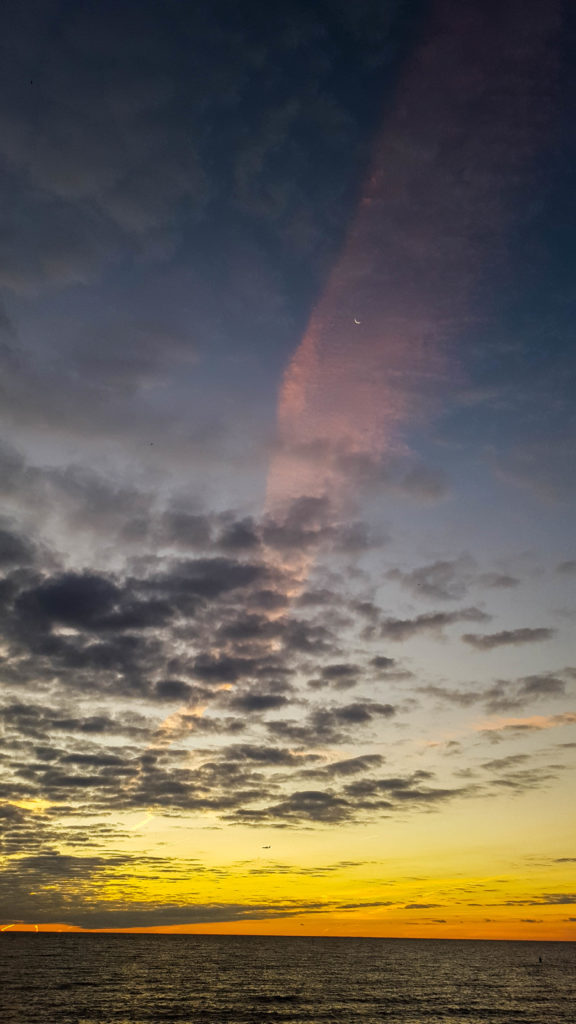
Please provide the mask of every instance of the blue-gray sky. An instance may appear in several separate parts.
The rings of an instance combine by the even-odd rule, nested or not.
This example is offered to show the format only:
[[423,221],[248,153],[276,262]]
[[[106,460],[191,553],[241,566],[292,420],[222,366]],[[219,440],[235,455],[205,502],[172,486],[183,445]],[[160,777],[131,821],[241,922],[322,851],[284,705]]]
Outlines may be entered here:
[[[426,907],[440,906],[444,933],[540,935],[509,907],[545,906],[546,935],[566,938],[567,809],[575,716],[574,603],[574,146],[573,13],[568,4],[419,2],[183,3],[38,1],[4,5],[0,66],[0,177],[4,199],[0,237],[0,585],[2,677],[5,922],[122,927],[283,920],[324,914],[335,933],[430,934]],[[439,883],[459,861],[472,889],[497,867],[510,881],[499,891],[496,929]],[[300,872],[340,879],[341,896],[309,889],[299,905],[261,878]],[[425,880],[398,899],[382,895],[392,876],[381,855],[387,844]],[[174,870],[203,883],[167,896]],[[429,879],[414,852],[422,838],[436,866]],[[473,860],[468,838],[488,834],[485,862]],[[253,846],[282,848],[264,871]],[[189,830],[197,856],[185,851],[178,829]],[[226,878],[226,900],[219,898],[215,877]]]

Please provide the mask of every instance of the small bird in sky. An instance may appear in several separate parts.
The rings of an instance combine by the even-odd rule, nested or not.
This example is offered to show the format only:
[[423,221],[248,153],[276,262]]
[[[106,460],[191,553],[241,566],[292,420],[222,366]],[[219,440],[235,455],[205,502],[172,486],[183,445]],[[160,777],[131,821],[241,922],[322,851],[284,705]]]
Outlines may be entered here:
[[272,847],[268,845],[269,846],[263,846],[262,849],[269,849]]

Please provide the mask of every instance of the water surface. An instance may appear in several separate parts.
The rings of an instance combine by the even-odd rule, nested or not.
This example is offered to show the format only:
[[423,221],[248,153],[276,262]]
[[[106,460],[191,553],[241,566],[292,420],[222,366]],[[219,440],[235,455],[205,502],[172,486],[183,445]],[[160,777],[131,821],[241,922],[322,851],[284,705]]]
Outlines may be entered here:
[[0,938],[0,1018],[4,1024],[150,1024],[164,1021],[183,1024],[308,1024],[323,1022],[367,1024],[384,1021],[393,1024],[573,1024],[576,1019],[576,947],[573,943],[217,936],[4,933]]

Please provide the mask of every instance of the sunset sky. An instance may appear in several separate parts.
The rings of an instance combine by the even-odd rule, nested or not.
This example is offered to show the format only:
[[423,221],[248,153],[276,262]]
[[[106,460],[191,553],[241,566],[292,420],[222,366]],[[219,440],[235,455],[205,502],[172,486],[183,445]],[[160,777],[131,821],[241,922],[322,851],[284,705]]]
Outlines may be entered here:
[[0,23],[0,219],[0,684],[0,930],[114,929],[267,934],[564,939],[576,938],[575,749],[576,745],[575,349],[574,345],[575,145],[574,11],[560,0],[354,0],[279,0],[275,4],[133,0],[7,0]]

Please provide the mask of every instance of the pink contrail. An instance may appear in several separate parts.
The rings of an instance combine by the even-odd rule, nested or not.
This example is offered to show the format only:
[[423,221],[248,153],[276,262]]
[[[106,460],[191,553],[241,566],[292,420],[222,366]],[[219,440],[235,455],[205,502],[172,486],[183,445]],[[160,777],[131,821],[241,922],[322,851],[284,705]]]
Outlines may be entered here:
[[533,158],[547,130],[556,71],[553,44],[559,26],[558,3],[538,0],[510,0],[498,6],[485,0],[476,4],[439,0],[425,28],[425,39],[415,52],[377,142],[371,170],[340,257],[313,312],[307,330],[284,375],[278,406],[279,450],[270,464],[266,508],[274,511],[302,494],[339,498],[347,486],[341,456],[363,456],[377,460],[400,444],[402,428],[420,418],[457,371],[452,351],[475,309],[474,291],[487,273],[502,262],[506,232],[519,190],[525,187]]

